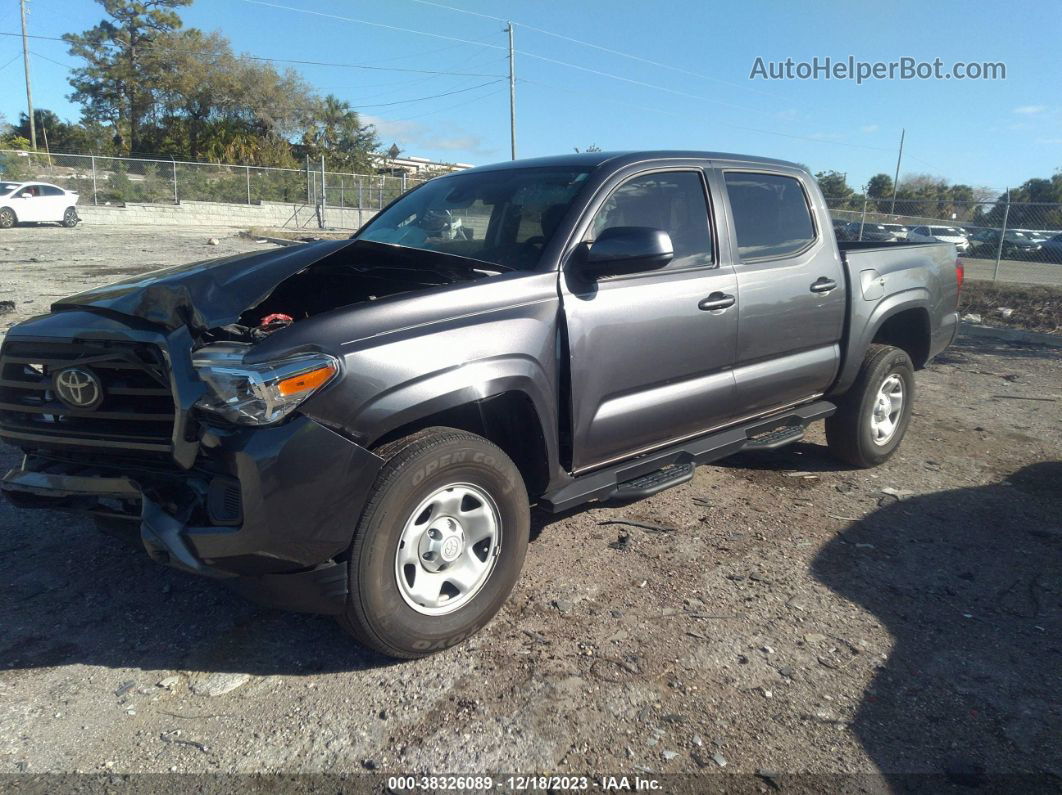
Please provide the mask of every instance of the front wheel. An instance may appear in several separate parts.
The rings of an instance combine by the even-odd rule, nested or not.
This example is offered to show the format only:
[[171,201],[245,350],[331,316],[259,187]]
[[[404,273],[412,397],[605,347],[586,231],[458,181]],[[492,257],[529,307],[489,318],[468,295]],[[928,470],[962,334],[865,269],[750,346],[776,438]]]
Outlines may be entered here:
[[869,348],[856,379],[851,388],[839,399],[837,412],[826,420],[826,436],[830,451],[838,458],[857,467],[867,468],[879,465],[891,457],[902,440],[910,421],[914,395],[914,367],[907,353],[892,346],[873,344]]
[[517,467],[501,449],[478,435],[437,426],[385,446],[377,452],[388,461],[381,470],[355,533],[350,554],[350,601],[339,623],[365,645],[394,658],[415,658],[446,649],[467,639],[493,618],[508,597],[521,571],[528,541],[530,520],[526,489]]
[[70,207],[65,210],[62,222],[62,226],[68,228],[72,228],[76,226],[80,219],[79,218],[76,210],[74,207]]
[[17,220],[14,211],[9,208],[0,208],[0,228],[7,229],[14,227]]

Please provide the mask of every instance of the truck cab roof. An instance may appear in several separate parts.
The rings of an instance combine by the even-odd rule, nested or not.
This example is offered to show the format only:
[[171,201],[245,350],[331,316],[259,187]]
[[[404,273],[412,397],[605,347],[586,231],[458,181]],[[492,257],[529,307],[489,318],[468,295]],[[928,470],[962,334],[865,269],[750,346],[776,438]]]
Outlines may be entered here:
[[754,165],[780,166],[805,170],[800,164],[784,160],[739,154],[696,150],[630,150],[626,151],[586,152],[544,157],[504,161],[454,173],[467,173],[471,171],[503,170],[511,168],[577,166],[594,168],[607,164],[616,168],[644,161],[669,160],[681,159],[690,160],[720,160],[745,162]]

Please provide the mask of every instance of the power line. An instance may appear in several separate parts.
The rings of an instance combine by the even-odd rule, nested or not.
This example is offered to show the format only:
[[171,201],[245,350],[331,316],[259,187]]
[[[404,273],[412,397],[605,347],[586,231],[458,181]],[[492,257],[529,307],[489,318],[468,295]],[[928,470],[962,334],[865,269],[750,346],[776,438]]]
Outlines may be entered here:
[[465,44],[495,49],[505,49],[503,46],[441,34],[407,28],[355,18],[267,2],[263,0],[243,0],[243,2],[251,4],[296,12],[316,16],[391,30],[457,42]]
[[759,113],[766,112],[759,109],[724,102],[659,85],[618,75],[525,51],[519,49],[519,54],[546,62],[578,70],[651,89],[668,93],[683,97],[717,104],[734,109]]
[[[823,144],[847,146],[876,151],[893,152],[889,148],[873,146],[786,133],[741,125],[737,125],[715,119],[711,123],[738,130],[813,142]],[[599,99],[635,109],[672,116],[677,118],[692,119],[690,115],[613,99],[599,96]],[[570,93],[578,93],[576,90],[540,81],[521,78],[520,82],[541,86],[553,90],[558,90]]]
[[61,67],[68,69],[78,68],[69,64],[65,64],[42,54],[34,50],[30,50],[30,53],[36,57],[43,59]]
[[6,62],[0,67],[0,71],[6,68],[16,61],[20,56],[21,58],[21,53],[16,53],[16,55]]
[[465,106],[481,100],[501,94],[507,90],[507,88],[501,88],[471,98],[464,101],[423,113],[401,119],[386,119],[391,123],[398,123],[410,121]]
[[[525,29],[609,54],[678,73],[734,87],[766,96],[777,97],[774,93],[760,90],[744,85],[648,58],[632,53],[604,46],[522,22],[513,23]],[[574,64],[570,64],[521,50],[520,54],[602,76],[680,95],[704,100],[705,98],[667,88]],[[434,0],[410,0],[418,4],[497,22],[509,23],[505,18],[454,6]],[[770,134],[825,143],[822,139],[765,131],[761,131]],[[878,151],[893,151],[889,148],[837,142],[843,145],[856,146]],[[909,154],[910,159],[935,169],[933,164]],[[736,109],[755,110],[732,105]],[[751,130],[755,128],[738,128]]]
[[[317,61],[301,59],[278,58],[245,54],[233,54],[234,58],[247,60],[317,66],[411,73],[419,74],[502,78],[506,75],[472,72],[464,72],[440,70],[430,70],[400,67],[386,67],[368,64]],[[144,49],[152,49],[194,55],[210,55],[212,51],[172,47],[151,43],[142,45]],[[50,36],[28,35],[27,38],[68,43],[65,39]],[[21,37],[19,33],[0,31],[0,36]]]
[[[522,22],[515,22],[522,28],[606,53],[694,77],[769,96],[777,95],[755,89],[749,86],[647,58],[642,56],[593,43]],[[410,0],[416,3],[500,22],[508,21],[502,18],[449,5],[431,0]]]
[[470,91],[490,85],[502,82],[502,79],[497,79],[473,86],[418,98],[381,103],[362,105],[354,105],[355,109],[370,107],[388,107],[397,105],[423,101],[440,98]]

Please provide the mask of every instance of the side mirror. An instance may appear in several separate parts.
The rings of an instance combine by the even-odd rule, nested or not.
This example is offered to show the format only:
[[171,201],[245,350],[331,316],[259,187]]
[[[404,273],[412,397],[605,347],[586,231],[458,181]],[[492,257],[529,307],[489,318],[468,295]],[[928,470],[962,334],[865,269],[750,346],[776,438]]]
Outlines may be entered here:
[[629,274],[657,269],[662,267],[672,260],[674,254],[672,242],[667,232],[656,228],[631,226],[627,227],[613,227],[605,230],[586,250],[579,264],[579,270],[590,278],[611,274]]
[[20,198],[32,198],[33,194],[29,192],[25,192],[21,194],[20,193]]

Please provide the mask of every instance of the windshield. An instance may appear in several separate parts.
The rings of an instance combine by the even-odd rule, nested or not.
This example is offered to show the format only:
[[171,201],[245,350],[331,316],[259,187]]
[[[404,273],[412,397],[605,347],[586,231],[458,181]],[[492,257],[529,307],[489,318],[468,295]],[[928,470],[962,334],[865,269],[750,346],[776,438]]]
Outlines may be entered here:
[[431,181],[407,194],[373,220],[357,235],[357,239],[439,252],[479,260],[507,270],[530,270],[535,268],[543,251],[589,173],[585,168],[563,167],[518,168],[453,175]]
[[0,182],[0,195],[5,195],[10,192],[14,191],[22,183],[6,182]]

